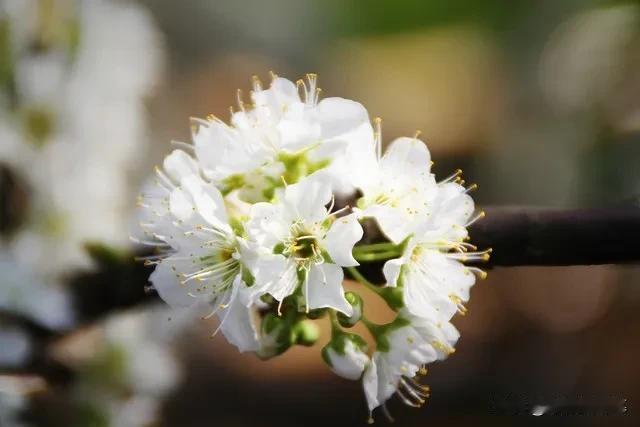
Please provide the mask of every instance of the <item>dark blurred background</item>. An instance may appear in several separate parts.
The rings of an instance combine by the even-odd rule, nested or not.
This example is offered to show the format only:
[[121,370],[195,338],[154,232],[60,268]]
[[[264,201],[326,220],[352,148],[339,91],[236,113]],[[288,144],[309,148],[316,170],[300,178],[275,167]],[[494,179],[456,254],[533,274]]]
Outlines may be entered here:
[[[19,313],[54,330],[67,331],[83,319],[71,288],[91,294],[95,286],[144,286],[146,269],[131,265],[128,233],[135,220],[135,196],[153,168],[171,148],[170,140],[189,140],[189,117],[213,114],[226,119],[238,88],[248,91],[252,74],[268,81],[269,70],[294,81],[306,72],[317,72],[324,96],[343,96],[363,103],[372,117],[382,116],[384,141],[421,130],[435,161],[435,173],[442,177],[461,166],[467,179],[480,185],[474,196],[479,205],[525,205],[567,207],[597,207],[639,203],[640,186],[640,4],[634,1],[556,0],[257,1],[157,0],[140,1],[0,0],[0,81],[3,95],[0,116],[0,309]],[[360,384],[336,378],[319,358],[319,348],[296,348],[267,363],[238,352],[221,338],[207,339],[214,326],[152,304],[122,311],[78,329],[56,344],[49,357],[73,370],[72,380],[52,386],[33,375],[0,374],[0,426],[237,426],[362,425],[368,419]],[[423,409],[414,410],[393,399],[389,408],[399,425],[423,425],[436,421],[493,423],[495,415],[583,414],[583,426],[613,415],[636,419],[640,391],[640,270],[637,266],[529,267],[496,269],[474,287],[468,315],[453,320],[463,334],[455,355],[431,368],[427,380],[433,394]],[[17,368],[41,349],[24,327],[0,316],[0,363]],[[105,265],[86,253],[87,241],[112,254],[110,268],[127,270],[131,274],[98,275]]]

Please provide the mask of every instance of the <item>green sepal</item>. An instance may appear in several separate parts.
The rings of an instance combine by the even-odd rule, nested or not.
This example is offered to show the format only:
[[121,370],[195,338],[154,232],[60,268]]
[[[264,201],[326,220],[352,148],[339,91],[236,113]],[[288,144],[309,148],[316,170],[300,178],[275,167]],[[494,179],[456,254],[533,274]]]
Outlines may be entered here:
[[290,324],[286,318],[278,316],[273,313],[269,313],[264,316],[261,325],[261,334],[264,336],[268,336],[273,342],[273,346],[260,348],[256,353],[260,358],[265,360],[283,353],[291,347],[295,341]]
[[351,291],[345,293],[345,298],[349,304],[353,307],[353,313],[351,316],[347,316],[341,312],[337,312],[337,317],[339,324],[343,327],[348,328],[353,326],[360,321],[364,309],[363,305],[363,301],[361,297],[357,294]]
[[245,231],[244,224],[241,218],[233,217],[232,216],[229,220],[229,224],[233,231],[236,236],[242,237],[245,235]]
[[404,296],[403,287],[383,287],[379,288],[378,295],[385,300],[385,301],[390,308],[395,311],[398,311],[404,307]]
[[377,345],[376,350],[382,352],[388,352],[390,349],[390,344],[388,340],[388,334],[397,329],[410,325],[410,321],[398,315],[390,324],[378,325],[365,320],[365,324],[375,340]]
[[322,348],[321,355],[324,361],[331,367],[333,366],[330,360],[329,353],[329,349],[331,349],[340,355],[346,355],[346,345],[347,341],[351,341],[355,347],[364,353],[368,352],[368,346],[365,340],[360,336],[356,334],[341,332],[334,331],[331,340]]
[[255,279],[253,275],[247,267],[242,266],[241,271],[241,277],[243,282],[249,287],[253,286],[255,282]]

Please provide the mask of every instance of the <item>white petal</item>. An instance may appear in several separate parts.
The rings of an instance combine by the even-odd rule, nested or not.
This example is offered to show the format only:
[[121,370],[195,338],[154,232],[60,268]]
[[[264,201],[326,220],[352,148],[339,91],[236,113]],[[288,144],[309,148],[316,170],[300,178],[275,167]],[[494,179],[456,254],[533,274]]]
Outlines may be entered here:
[[170,197],[169,205],[171,214],[181,221],[186,221],[190,219],[194,212],[194,206],[190,197],[185,191],[180,188],[176,188],[171,192]]
[[[380,405],[384,404],[397,390],[399,379],[401,375],[392,368],[393,367],[400,368],[400,364],[391,365],[386,359],[389,357],[390,353],[375,352],[372,358],[375,362],[377,367],[378,384],[377,385],[377,399]],[[403,346],[400,350],[405,351],[407,346]]]
[[267,253],[260,255],[251,270],[255,280],[255,284],[251,289],[256,293],[270,293],[276,300],[281,301],[294,292],[298,285],[297,266],[292,260],[288,259],[282,255]]
[[459,240],[466,236],[465,226],[475,209],[475,205],[473,200],[466,192],[464,187],[456,183],[452,183],[438,184],[436,196],[432,204],[433,211],[431,216],[432,228],[438,229],[443,235],[442,237]]
[[329,254],[335,263],[342,266],[354,266],[359,265],[352,255],[353,246],[363,237],[363,230],[358,220],[356,215],[353,213],[343,217],[337,218],[327,233],[325,239],[324,243]]
[[223,198],[219,190],[212,184],[206,183],[199,177],[195,175],[191,175],[181,179],[181,185],[191,196],[198,212],[206,222],[218,228],[226,231],[230,231],[226,210]]
[[319,102],[318,107],[318,117],[322,131],[322,138],[327,139],[339,137],[347,133],[352,132],[364,123],[369,123],[369,117],[367,111],[361,104],[351,100],[337,97],[326,98]]
[[211,179],[221,180],[231,175],[248,172],[258,167],[265,158],[266,153],[252,140],[242,139],[237,130],[232,128],[220,121],[213,121],[207,126],[200,126],[194,138],[195,153],[203,169],[204,175]]
[[198,174],[198,166],[194,159],[185,152],[181,150],[175,150],[164,159],[163,168],[167,173],[175,182],[179,183],[182,178],[194,174]]
[[281,209],[277,206],[273,204],[264,202],[259,202],[251,206],[250,218],[245,227],[250,239],[271,251],[275,245],[288,236],[288,225],[282,215]]
[[221,327],[222,332],[230,343],[235,345],[240,352],[255,351],[259,348],[259,338],[253,318],[253,309],[251,305],[250,289],[238,281],[233,285],[239,287],[235,296],[226,310],[219,312],[219,317],[223,318],[224,322]]
[[299,93],[295,84],[287,79],[278,77],[274,79],[269,88],[264,90],[254,91],[251,96],[254,103],[259,107],[265,107],[270,109],[273,113],[278,115],[290,105],[294,103],[299,103],[300,101]]
[[188,295],[189,289],[181,285],[177,276],[177,273],[173,271],[168,262],[162,262],[156,266],[156,267],[149,279],[160,296],[166,303],[173,307],[187,307],[192,305],[198,300],[194,297]]
[[284,198],[288,208],[294,212],[298,218],[310,221],[319,221],[324,219],[327,213],[325,207],[331,199],[331,186],[317,179],[307,178],[295,184],[288,185],[285,190],[285,194]]
[[344,275],[341,267],[334,264],[324,263],[324,264],[313,266],[309,272],[308,283],[303,288],[308,301],[309,309],[324,308],[332,308],[341,312],[348,316],[351,316],[353,309],[344,296],[344,290],[342,284]]
[[370,188],[375,190],[380,179],[379,167],[374,139],[374,133],[371,124],[368,122],[361,125],[348,136],[349,143],[344,156],[334,161],[332,164],[337,163],[340,172],[347,178],[351,185],[362,190]]
[[402,267],[405,262],[403,258],[399,258],[395,259],[392,259],[386,262],[383,267],[383,273],[386,280],[386,286],[392,287],[396,287],[398,285],[398,281]]
[[408,226],[406,218],[396,209],[389,206],[374,205],[363,209],[362,216],[375,218],[375,219],[384,235],[390,239],[393,243],[398,244],[402,242],[411,232],[411,230]]
[[363,385],[364,392],[369,410],[371,411],[382,404],[378,399],[378,379],[377,368],[375,358],[372,358],[367,368],[364,373],[362,381]]
[[457,311],[457,306],[449,298],[447,293],[439,291],[433,287],[437,285],[428,280],[422,275],[407,272],[403,278],[403,300],[408,310],[414,315],[436,322],[442,320],[447,321],[451,319]]
[[365,368],[369,361],[369,357],[355,346],[349,339],[345,343],[344,354],[340,354],[331,347],[328,347],[327,354],[331,363],[331,368],[334,373],[344,378],[352,380],[356,380],[360,378]]
[[429,175],[431,163],[430,154],[424,142],[416,138],[401,137],[393,141],[387,149],[381,160],[381,166],[390,173],[400,175],[415,174],[419,176],[421,174]]

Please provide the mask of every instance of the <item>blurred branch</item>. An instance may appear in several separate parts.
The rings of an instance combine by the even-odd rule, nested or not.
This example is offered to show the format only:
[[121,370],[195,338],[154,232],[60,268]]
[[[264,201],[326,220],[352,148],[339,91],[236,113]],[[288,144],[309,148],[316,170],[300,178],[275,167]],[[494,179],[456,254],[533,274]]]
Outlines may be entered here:
[[640,236],[640,207],[625,207],[589,209],[558,209],[523,207],[498,207],[485,209],[487,216],[473,225],[470,230],[471,241],[480,248],[493,248],[491,259],[487,265],[492,267],[532,265],[547,266],[605,264],[615,264],[640,262],[640,246],[637,241]]

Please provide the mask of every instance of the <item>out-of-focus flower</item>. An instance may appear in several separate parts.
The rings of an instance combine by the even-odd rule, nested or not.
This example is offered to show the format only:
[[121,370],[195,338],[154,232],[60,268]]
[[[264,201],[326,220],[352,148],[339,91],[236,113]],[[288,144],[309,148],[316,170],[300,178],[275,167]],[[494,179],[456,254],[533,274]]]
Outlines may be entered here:
[[2,327],[0,330],[0,364],[3,366],[19,366],[31,355],[32,346],[29,337],[22,329],[15,327]]
[[27,403],[26,397],[20,394],[14,393],[0,392],[0,425],[8,427],[28,427],[28,424],[21,420],[21,414],[26,409]]
[[173,333],[162,330],[167,318],[166,310],[153,311],[128,314],[116,316],[108,320],[105,326],[105,336],[107,346],[120,352],[120,356],[125,362],[123,367],[124,371],[123,376],[128,384],[138,393],[146,396],[161,397],[172,389],[180,379],[180,372],[179,367],[172,354],[170,344],[173,337]]
[[24,377],[10,376],[0,376],[0,425],[8,427],[29,427],[31,424],[24,420],[24,415],[28,408],[28,394],[38,392],[43,390],[45,386],[44,382],[41,378],[25,376]]
[[46,282],[35,279],[32,274],[24,269],[9,255],[0,253],[0,270],[2,274],[0,281],[0,308],[21,314],[49,328],[60,329],[68,328],[75,321],[69,296],[63,289]]
[[143,100],[158,78],[161,59],[158,37],[148,13],[136,4],[104,0],[39,2],[35,0],[6,0],[0,7],[0,20],[7,49],[1,49],[5,70],[0,87],[0,107],[2,111],[0,161],[25,179],[29,193],[29,213],[21,229],[3,243],[20,265],[48,279],[72,268],[87,266],[89,261],[82,244],[87,241],[99,241],[109,244],[121,244],[126,241],[128,217],[127,196],[132,192],[127,176],[136,165],[145,146],[145,123]]
[[189,316],[176,315],[164,307],[151,307],[142,311],[119,314],[109,317],[104,324],[75,334],[57,345],[55,357],[73,366],[76,372],[75,380],[69,389],[70,403],[75,410],[79,424],[101,423],[105,425],[140,427],[149,425],[158,421],[163,400],[181,381],[182,372],[175,354],[175,340],[179,332],[184,331],[185,323],[191,321]]

